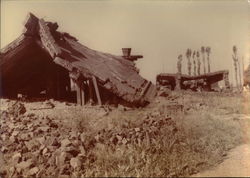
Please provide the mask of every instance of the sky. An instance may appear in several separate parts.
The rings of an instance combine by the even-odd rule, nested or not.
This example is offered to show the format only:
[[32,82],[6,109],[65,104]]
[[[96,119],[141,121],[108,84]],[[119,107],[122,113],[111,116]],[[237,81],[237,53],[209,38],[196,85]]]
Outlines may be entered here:
[[1,48],[2,48],[19,36],[22,32],[24,21],[29,11],[40,18],[44,18],[47,21],[57,22],[59,26],[58,30],[67,32],[74,36],[83,44],[93,49],[117,55],[122,55],[121,48],[128,47],[132,47],[132,54],[137,54],[145,56],[135,63],[140,70],[140,74],[145,78],[154,82],[157,74],[162,73],[177,73],[177,58],[180,54],[184,55],[182,72],[187,73],[186,59],[185,55],[187,48],[197,51],[203,46],[207,46],[211,47],[211,72],[219,70],[229,70],[230,82],[235,82],[232,55],[232,48],[235,44],[238,49],[238,56],[242,66],[244,58],[245,67],[249,64],[250,52],[250,36],[249,38],[250,23],[249,19],[250,15],[250,3],[246,0],[181,0],[177,1],[163,0],[96,0],[92,1],[78,0],[62,0],[58,1],[52,0],[1,0]]

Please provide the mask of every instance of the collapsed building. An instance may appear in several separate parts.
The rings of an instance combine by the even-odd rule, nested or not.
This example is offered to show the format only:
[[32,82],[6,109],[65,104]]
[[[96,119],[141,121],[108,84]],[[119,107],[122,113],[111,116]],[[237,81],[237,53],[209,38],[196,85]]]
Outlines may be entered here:
[[250,66],[249,64],[246,70],[244,70],[243,77],[244,82],[243,85],[246,86],[250,87]]
[[119,103],[132,106],[142,106],[148,103],[154,98],[156,91],[156,87],[151,82],[146,80],[139,75],[139,71],[136,67],[134,61],[143,56],[137,55],[130,55],[131,49],[127,48],[123,48],[123,56],[118,56],[93,50],[79,43],[76,38],[67,33],[58,31],[58,24],[46,21],[38,18],[34,15],[29,13],[24,24],[24,31],[19,37],[0,51],[0,65],[1,97],[16,97],[19,93],[31,97],[39,97],[54,98],[58,100],[69,100],[74,101],[81,105],[88,103],[96,103],[100,104],[111,103]]
[[222,71],[212,72],[205,74],[193,76],[184,74],[177,73],[177,74],[162,73],[157,75],[156,80],[156,85],[159,86],[164,86],[172,90],[177,90],[182,89],[187,90],[185,89],[200,90],[210,91],[214,88],[212,87],[217,85],[219,81],[224,81],[224,84],[225,88],[230,88],[229,80],[228,76],[229,72],[228,70],[224,70]]

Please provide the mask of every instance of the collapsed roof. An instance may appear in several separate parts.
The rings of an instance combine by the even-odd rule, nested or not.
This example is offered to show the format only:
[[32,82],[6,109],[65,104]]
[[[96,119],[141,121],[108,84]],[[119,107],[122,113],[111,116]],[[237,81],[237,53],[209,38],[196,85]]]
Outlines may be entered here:
[[[15,82],[17,86],[19,81],[10,81],[7,76],[12,74],[17,69],[22,66],[17,67],[14,63],[22,63],[24,54],[36,53],[30,49],[31,47],[36,46],[44,51],[49,56],[51,61],[67,70],[69,72],[69,76],[75,81],[80,81],[89,80],[95,77],[99,86],[109,91],[113,94],[127,102],[133,104],[139,104],[152,101],[151,100],[155,95],[156,90],[154,85],[140,76],[134,62],[127,59],[121,56],[118,56],[93,50],[79,43],[76,38],[67,33],[57,31],[58,27],[57,23],[47,22],[42,19],[37,18],[34,14],[29,13],[24,25],[24,31],[18,38],[1,50],[0,57],[1,79],[3,83],[1,83],[15,88]],[[24,71],[28,75],[23,75],[17,80],[23,80],[26,76],[31,74]],[[31,59],[28,63],[32,63]],[[32,68],[27,69],[32,71]],[[40,71],[44,73],[45,71]]]
[[224,80],[226,89],[227,88],[229,88],[229,78],[228,80],[229,71],[227,70],[222,70],[220,71],[212,72],[200,75],[192,76],[184,74],[178,74],[180,73],[175,74],[165,73],[158,74],[156,78],[156,81],[158,85],[165,85],[163,84],[171,85],[172,89],[186,89],[184,85],[184,82],[187,81],[205,81],[208,88],[211,88],[212,85],[220,81]]
[[250,66],[249,64],[247,68],[244,72],[243,78],[244,80],[244,85],[247,86],[247,85],[250,86]]

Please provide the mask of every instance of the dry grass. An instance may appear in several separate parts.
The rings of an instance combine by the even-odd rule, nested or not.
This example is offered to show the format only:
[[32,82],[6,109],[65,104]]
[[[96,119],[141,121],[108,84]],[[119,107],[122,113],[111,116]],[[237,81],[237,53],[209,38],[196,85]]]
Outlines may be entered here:
[[[42,116],[47,116],[64,123],[66,127],[69,127],[81,133],[85,133],[86,138],[86,142],[91,142],[103,130],[107,130],[113,133],[128,133],[130,129],[143,127],[144,122],[148,116],[153,117],[155,120],[165,118],[170,115],[172,119],[171,122],[177,129],[172,131],[169,126],[164,126],[153,135],[153,139],[144,138],[139,142],[131,142],[127,144],[110,144],[107,142],[109,134],[104,135],[104,141],[100,142],[96,142],[94,146],[87,149],[86,160],[82,163],[84,169],[72,174],[78,177],[109,176],[115,177],[122,176],[152,177],[160,176],[164,177],[183,176],[189,176],[209,167],[217,164],[222,161],[227,151],[244,142],[249,142],[250,135],[248,131],[250,127],[250,121],[246,119],[241,119],[237,116],[241,114],[249,114],[250,110],[249,100],[249,96],[234,95],[213,93],[193,93],[189,92],[177,93],[173,92],[168,98],[157,98],[155,102],[146,107],[127,111],[123,111],[118,109],[114,109],[107,115],[101,115],[108,108],[92,107],[85,108],[72,106],[67,107],[61,104],[52,110],[30,111],[29,104],[25,104],[29,111]],[[168,105],[175,106],[183,105],[183,107],[172,108]]]
[[[95,157],[94,162],[85,162],[84,165],[85,170],[81,172],[81,176],[136,176],[140,177],[149,176],[162,176],[166,177],[179,176],[188,176],[198,172],[222,161],[227,152],[231,149],[247,140],[247,128],[249,128],[249,120],[240,120],[233,118],[225,120],[223,117],[235,113],[245,113],[246,110],[242,108],[247,100],[240,96],[220,96],[217,94],[199,94],[183,93],[183,97],[176,98],[177,103],[185,105],[184,111],[180,111],[172,115],[173,119],[177,126],[178,130],[175,134],[171,133],[167,130],[160,130],[160,134],[156,135],[153,142],[149,144],[145,138],[140,144],[134,143],[123,145],[115,145],[97,144],[95,148],[89,151]],[[127,128],[139,127],[146,114],[158,111],[166,115],[171,111],[159,109],[163,105],[167,105],[169,101],[164,99],[158,104],[152,105],[147,108],[124,112],[114,111],[110,115],[99,120],[95,118],[95,125],[88,124],[91,128],[93,137],[100,130],[106,128],[112,128],[117,131]],[[87,125],[85,120],[84,125]]]

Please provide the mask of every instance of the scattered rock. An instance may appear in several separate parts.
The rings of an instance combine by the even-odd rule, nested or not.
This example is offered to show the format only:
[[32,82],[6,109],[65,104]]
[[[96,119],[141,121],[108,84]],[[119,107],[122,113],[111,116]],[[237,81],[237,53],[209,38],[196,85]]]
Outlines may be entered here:
[[13,155],[12,158],[12,163],[16,164],[20,162],[22,157],[21,153],[17,153]]
[[34,149],[39,147],[40,145],[41,144],[37,141],[33,139],[29,141],[26,141],[24,142],[26,147],[27,147],[29,151],[30,151]]
[[15,167],[10,167],[9,170],[10,177],[14,177],[13,176],[15,172]]
[[80,169],[81,167],[81,162],[79,158],[71,158],[70,163],[71,166],[75,169]]
[[63,139],[61,142],[61,146],[64,147],[70,146],[72,144],[70,140],[66,138],[67,139]]
[[20,162],[20,163],[16,165],[17,168],[24,169],[30,168],[33,164],[33,163],[32,159],[28,159],[30,160]]
[[50,136],[50,137],[46,139],[45,144],[45,145],[49,146],[53,146],[58,147],[60,146],[60,143],[58,142],[56,137]]
[[44,104],[44,106],[47,110],[48,107],[48,109],[52,109],[56,106],[52,103],[54,101],[50,100],[48,102],[47,100]]
[[36,138],[37,142],[38,140],[40,144],[44,145],[45,143],[45,136],[40,137]]
[[77,147],[71,146],[67,146],[69,147],[65,147],[64,150],[64,151],[71,154],[72,155],[74,156],[72,157],[76,157],[79,153],[80,152],[79,149],[75,148]]
[[126,144],[128,142],[127,139],[123,138],[122,141],[123,144]]
[[44,155],[48,152],[48,148],[44,148],[42,152],[43,156]]
[[7,110],[9,114],[13,115],[14,117],[18,117],[20,115],[24,114],[26,112],[26,108],[25,108],[24,104],[18,101],[16,102],[10,106],[9,106]]
[[21,135],[20,133],[19,139],[24,141],[28,141],[30,138],[29,134],[27,133],[22,133]]
[[32,176],[36,175],[39,171],[39,168],[38,167],[34,167],[30,169],[27,174],[28,176]]
[[37,130],[44,132],[49,132],[50,128],[49,126],[42,126],[37,128],[39,129]]
[[108,115],[110,113],[108,111],[102,110],[98,112],[97,116],[99,117],[103,117]]
[[138,132],[140,131],[140,128],[135,128],[135,131]]
[[14,137],[18,135],[19,133],[19,131],[13,131],[12,136],[14,136]]
[[62,166],[67,162],[65,161],[69,161],[73,156],[70,154],[65,152],[61,152],[56,158],[56,165],[58,166]]

